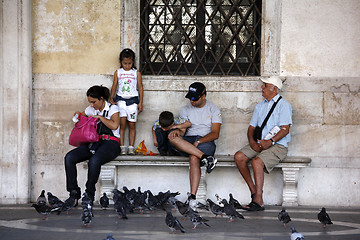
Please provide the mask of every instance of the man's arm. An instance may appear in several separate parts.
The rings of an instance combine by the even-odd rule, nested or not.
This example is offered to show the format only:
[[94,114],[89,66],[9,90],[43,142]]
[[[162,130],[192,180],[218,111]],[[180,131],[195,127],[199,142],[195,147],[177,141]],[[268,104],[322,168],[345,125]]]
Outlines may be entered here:
[[[272,139],[275,143],[279,141],[283,138],[289,133],[290,125],[282,125],[281,127],[280,125],[280,130]],[[262,149],[266,149],[273,145],[271,140],[261,140],[259,141],[262,148]]]
[[253,139],[253,136],[255,129],[256,128],[251,125],[249,125],[247,134],[248,140],[249,143],[252,149],[257,152],[261,152],[262,150],[262,148],[261,148],[259,143]]
[[[209,142],[214,140],[218,139],[220,132],[221,123],[212,123],[212,127],[211,132],[204,136],[198,139],[200,142],[201,143]],[[198,143],[196,142],[193,144],[196,146],[198,146]]]
[[181,124],[175,125],[172,126],[172,129],[179,129],[180,133],[178,133],[182,136],[184,135],[187,129],[187,128],[191,127],[192,123],[186,120],[185,121],[185,122]]

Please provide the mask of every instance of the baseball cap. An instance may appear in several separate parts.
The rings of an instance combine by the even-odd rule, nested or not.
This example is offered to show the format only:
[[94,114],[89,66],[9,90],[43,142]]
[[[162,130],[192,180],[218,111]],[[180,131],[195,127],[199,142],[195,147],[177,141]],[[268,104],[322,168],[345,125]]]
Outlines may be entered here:
[[185,97],[191,100],[195,100],[195,101],[201,97],[204,94],[205,90],[205,85],[199,82],[194,82],[189,86],[189,90]]
[[281,79],[277,76],[272,76],[268,77],[262,77],[260,78],[262,82],[273,84],[275,86],[279,89],[283,88],[282,87],[282,83]]

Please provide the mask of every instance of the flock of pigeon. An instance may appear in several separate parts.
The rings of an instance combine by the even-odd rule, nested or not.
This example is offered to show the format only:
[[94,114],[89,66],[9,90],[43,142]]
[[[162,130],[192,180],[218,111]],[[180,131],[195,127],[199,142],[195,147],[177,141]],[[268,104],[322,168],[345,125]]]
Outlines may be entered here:
[[[244,209],[240,203],[235,199],[231,193],[229,195],[229,201],[221,198],[216,194],[216,203],[210,199],[206,199],[208,204],[199,204],[196,209],[190,208],[188,200],[184,202],[178,200],[176,196],[180,194],[179,192],[159,192],[156,196],[149,190],[142,192],[139,186],[137,190],[133,189],[129,190],[125,185],[121,191],[117,189],[113,190],[114,209],[117,214],[119,219],[128,219],[128,213],[132,213],[136,210],[142,213],[146,210],[152,211],[159,209],[166,211],[165,223],[172,232],[181,231],[183,234],[185,231],[179,220],[172,214],[172,210],[177,211],[186,218],[190,219],[193,224],[194,229],[201,224],[210,227],[207,220],[199,214],[199,210],[205,210],[210,211],[216,216],[225,214],[229,219],[231,223],[235,218],[244,219],[243,215],[236,210],[239,209]],[[70,194],[70,197],[64,202],[50,192],[47,192],[47,199],[45,196],[45,190],[43,190],[37,199],[37,203],[32,204],[36,211],[44,216],[45,220],[49,214],[54,213],[68,212],[77,205],[75,197]],[[88,226],[91,222],[94,215],[92,209],[92,201],[85,192],[81,201],[82,213],[81,217],[84,227]],[[324,228],[328,224],[332,224],[331,220],[324,207],[318,214],[318,220],[322,223]],[[279,211],[278,217],[279,221],[283,223],[284,227],[292,220],[284,207],[280,213]],[[102,209],[109,209],[109,199],[105,192],[99,201]],[[297,232],[293,226],[291,226],[291,240],[300,240],[304,239],[303,235]],[[111,232],[106,239],[113,239]]]

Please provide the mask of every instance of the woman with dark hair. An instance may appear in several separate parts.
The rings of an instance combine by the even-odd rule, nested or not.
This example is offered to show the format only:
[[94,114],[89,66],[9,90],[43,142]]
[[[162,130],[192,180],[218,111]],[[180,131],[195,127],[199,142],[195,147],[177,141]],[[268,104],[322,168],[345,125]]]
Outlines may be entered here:
[[78,204],[77,201],[81,196],[81,191],[77,181],[77,171],[76,164],[88,160],[88,173],[85,191],[92,201],[94,201],[95,191],[95,184],[97,183],[101,168],[102,165],[115,159],[120,153],[119,126],[120,122],[119,111],[117,105],[111,105],[108,101],[110,93],[108,88],[101,86],[91,86],[87,92],[87,99],[90,104],[83,113],[75,112],[75,114],[98,118],[97,119],[97,131],[99,135],[99,142],[84,144],[72,150],[66,154],[65,159],[66,183],[67,190],[70,194],[71,197],[76,199],[75,206]]

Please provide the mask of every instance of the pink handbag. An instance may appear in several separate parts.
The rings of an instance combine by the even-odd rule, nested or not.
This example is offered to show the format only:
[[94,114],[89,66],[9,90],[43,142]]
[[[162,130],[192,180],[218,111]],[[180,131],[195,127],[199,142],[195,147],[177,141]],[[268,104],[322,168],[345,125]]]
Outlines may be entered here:
[[70,135],[69,140],[69,144],[73,146],[77,147],[83,144],[93,142],[98,142],[99,140],[99,136],[97,132],[97,118],[91,117],[87,117],[80,115],[79,121],[76,123]]

